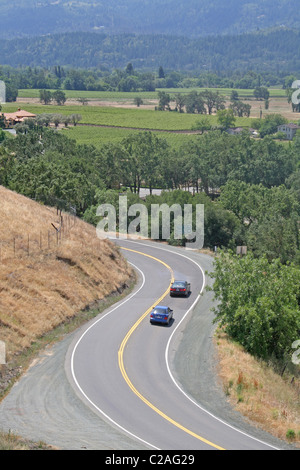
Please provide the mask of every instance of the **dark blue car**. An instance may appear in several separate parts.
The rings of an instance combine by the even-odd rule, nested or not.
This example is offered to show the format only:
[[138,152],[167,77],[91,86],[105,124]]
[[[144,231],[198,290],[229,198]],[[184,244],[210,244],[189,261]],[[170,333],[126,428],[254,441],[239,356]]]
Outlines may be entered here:
[[186,281],[174,281],[170,288],[170,296],[184,296],[188,297],[190,294],[190,290],[191,288],[190,283],[189,283]]
[[157,306],[152,309],[152,310],[150,314],[150,323],[158,323],[169,324],[173,316],[173,310],[166,306]]

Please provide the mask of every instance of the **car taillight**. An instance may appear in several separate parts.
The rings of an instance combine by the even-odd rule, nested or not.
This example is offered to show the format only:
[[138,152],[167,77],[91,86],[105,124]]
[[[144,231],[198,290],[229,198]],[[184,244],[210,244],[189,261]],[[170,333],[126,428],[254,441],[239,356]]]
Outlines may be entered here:
[[172,291],[175,291],[175,289],[173,288],[169,289]]
[[184,289],[180,289],[181,292],[186,290],[185,287]]
[[169,318],[166,316],[165,315],[164,320],[167,320]]

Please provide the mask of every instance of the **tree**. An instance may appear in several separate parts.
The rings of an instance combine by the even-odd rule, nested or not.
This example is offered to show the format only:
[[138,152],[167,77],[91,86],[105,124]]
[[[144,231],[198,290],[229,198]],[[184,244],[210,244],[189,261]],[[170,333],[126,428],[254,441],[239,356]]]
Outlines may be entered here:
[[52,114],[44,113],[37,115],[36,120],[38,124],[38,125],[48,127],[51,122],[52,116]]
[[199,130],[202,135],[205,132],[203,131],[207,131],[211,129],[211,124],[209,120],[208,116],[204,116],[196,121],[192,126],[192,130]]
[[68,115],[62,115],[61,120],[61,122],[63,122],[66,128],[67,126],[68,128],[68,125],[71,121],[71,117]]
[[256,99],[261,100],[268,100],[270,95],[270,94],[267,88],[265,87],[256,87],[254,90],[253,94]]
[[42,89],[40,91],[39,89],[40,102],[46,105],[47,105],[52,101],[53,95],[52,97],[52,92],[50,90]]
[[244,116],[249,117],[250,115],[251,109],[251,105],[244,103],[240,101],[232,101],[230,105],[230,109],[232,109],[234,113],[235,116],[242,117]]
[[163,188],[174,189],[179,189],[181,185],[184,185],[189,178],[189,167],[185,154],[180,150],[170,149],[164,156],[162,160],[159,164],[159,170],[162,178]]
[[158,94],[159,101],[158,110],[163,111],[167,110],[170,111],[170,103],[171,99],[170,95],[163,91],[159,91]]
[[[10,177],[12,172],[13,165],[15,164],[15,160],[13,155],[12,155],[7,151],[3,145],[0,145],[0,184],[4,186],[8,186]],[[3,142],[5,138],[3,134],[6,134],[1,130],[0,129],[0,134],[2,134],[3,140],[2,142]],[[1,138],[0,136],[0,140],[1,142]]]
[[263,219],[254,222],[247,231],[245,241],[248,248],[257,257],[265,256],[270,261],[275,259],[279,259],[281,263],[286,264],[293,260],[294,261],[299,262],[299,254],[298,229],[297,222],[298,216],[290,217],[286,217],[274,211],[270,211],[270,213],[267,213]]
[[82,116],[79,114],[75,113],[71,115],[70,118],[70,119],[74,126],[76,126],[78,122],[82,119]]
[[52,96],[55,101],[56,101],[57,105],[64,105],[64,104],[66,101],[66,97],[65,93],[61,90],[56,90],[56,91],[52,93]]
[[184,96],[180,93],[176,93],[178,94],[175,94],[175,102],[176,106],[175,108],[179,113],[183,113],[184,111],[185,100]]
[[258,257],[265,255],[268,260],[272,260],[276,258],[280,259],[283,264],[299,258],[299,246],[297,220],[298,220],[299,206],[296,195],[292,190],[286,188],[284,185],[267,188],[261,184],[257,185],[248,184],[242,181],[233,180],[228,182],[225,186],[221,188],[221,195],[218,202],[226,209],[234,213],[240,222],[243,235],[243,244],[247,245],[254,255]]
[[71,69],[73,70],[69,70],[67,75],[64,81],[63,85],[66,90],[70,89],[77,90],[84,90],[86,89],[83,75],[82,71]]
[[202,95],[202,96],[208,109],[208,114],[212,114],[212,113],[214,109],[217,111],[225,108],[225,99],[221,97],[218,91],[216,92],[210,90],[206,90],[200,94]]
[[133,92],[137,90],[138,88],[138,81],[137,77],[130,75],[127,76],[121,79],[118,85],[118,89],[119,91],[128,92]]
[[135,97],[134,100],[135,105],[138,107],[140,107],[143,103],[143,99],[140,97]]
[[160,165],[166,155],[168,147],[166,141],[157,137],[152,132],[141,132],[139,133],[128,137],[122,141],[122,145],[125,151],[125,159],[122,163],[123,174],[126,175],[128,182],[134,193],[139,193],[142,181],[150,188],[150,194],[161,177],[160,170]]
[[64,118],[63,117],[61,114],[56,113],[52,115],[52,121],[57,129],[57,127],[58,127],[60,123],[62,123]]
[[237,101],[239,100],[239,96],[237,91],[236,90],[232,90],[231,95],[231,101]]
[[212,288],[218,305],[213,309],[215,314],[215,321],[225,328],[230,337],[241,344],[250,354],[266,360],[272,357],[281,359],[292,350],[292,343],[299,338],[300,324],[300,311],[298,302],[300,275],[300,270],[292,265],[283,265],[276,259],[270,262],[265,257],[255,258],[250,254],[242,257],[223,252],[215,259],[214,270],[211,276],[215,281]]
[[165,78],[165,74],[162,66],[160,66],[158,72],[158,77],[159,79],[163,79]]
[[185,98],[185,102],[186,112],[189,113],[193,113],[197,112],[199,114],[206,114],[205,102],[201,93],[197,93],[196,91],[191,91],[193,92],[188,93]]
[[274,113],[276,114],[270,114],[266,115],[266,116],[261,123],[259,130],[260,131],[260,135],[262,138],[266,136],[267,135],[275,134],[277,131],[279,126],[283,124],[287,123],[286,117],[285,119],[284,116]]
[[221,188],[221,193],[219,201],[226,209],[232,211],[248,229],[253,222],[263,220],[267,214],[277,214],[283,217],[289,218],[298,213],[300,209],[299,203],[293,190],[286,188],[285,185],[275,186],[268,188],[261,184],[249,184],[243,181],[231,180]]
[[217,119],[220,125],[226,130],[234,126],[235,122],[235,119],[234,114],[232,109],[227,109],[229,110],[223,109],[225,110],[218,110],[217,113]]
[[2,129],[6,127],[5,122],[4,114],[2,112],[1,114],[2,108],[1,104],[0,102],[0,129]]
[[7,82],[6,80],[6,101],[9,102],[15,102],[17,98],[18,94],[18,88],[12,83],[8,80]]
[[113,143],[109,142],[101,147],[100,155],[96,159],[96,167],[99,173],[103,175],[103,179],[105,183],[106,188],[111,189],[120,188],[120,184],[125,182],[123,171],[122,163],[127,160],[127,155],[123,148],[121,144],[117,143]]
[[80,97],[82,98],[78,98],[77,101],[78,101],[84,106],[86,106],[88,103],[88,99],[84,97]]
[[128,63],[126,67],[125,72],[128,75],[134,75],[134,69],[132,63]]

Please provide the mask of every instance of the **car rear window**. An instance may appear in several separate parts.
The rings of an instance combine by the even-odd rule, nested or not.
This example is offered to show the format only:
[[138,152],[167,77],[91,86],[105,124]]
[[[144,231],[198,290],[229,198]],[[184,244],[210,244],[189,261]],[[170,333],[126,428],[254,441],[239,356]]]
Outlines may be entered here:
[[166,309],[164,308],[155,308],[154,311],[154,313],[165,313],[166,311]]

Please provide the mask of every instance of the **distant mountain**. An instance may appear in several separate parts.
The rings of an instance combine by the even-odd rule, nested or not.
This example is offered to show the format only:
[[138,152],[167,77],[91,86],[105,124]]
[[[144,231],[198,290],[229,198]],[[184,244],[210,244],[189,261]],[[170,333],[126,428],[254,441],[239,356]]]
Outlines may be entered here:
[[240,71],[244,72],[250,70],[261,73],[285,74],[300,73],[300,55],[299,51],[300,37],[300,31],[279,29],[275,31],[250,33],[245,34],[196,38],[189,38],[180,36],[123,34],[111,35],[92,33],[70,33],[28,38],[1,41],[0,56],[0,64],[16,67],[32,66],[50,67],[58,65],[76,68],[94,68],[105,70],[125,68],[130,61],[135,69],[156,71],[160,65],[165,69],[183,71],[208,71],[225,73],[235,71]]
[[289,28],[300,28],[300,17],[299,0],[150,0],[95,0],[91,1],[65,0],[0,0],[0,38],[20,38],[26,36],[36,36],[59,33],[74,32],[102,32],[108,34],[130,33],[143,34],[162,34],[193,37],[220,34],[236,34],[282,26]]

